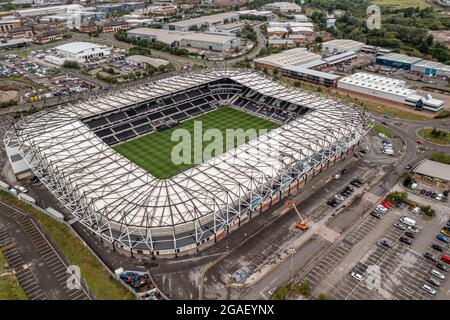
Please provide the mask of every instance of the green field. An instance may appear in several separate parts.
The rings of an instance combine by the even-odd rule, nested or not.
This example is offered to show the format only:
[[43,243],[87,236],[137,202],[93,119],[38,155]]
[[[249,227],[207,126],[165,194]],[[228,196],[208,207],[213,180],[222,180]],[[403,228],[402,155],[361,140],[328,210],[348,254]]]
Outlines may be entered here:
[[373,3],[380,6],[387,6],[398,9],[412,7],[416,8],[417,7],[423,9],[423,8],[431,6],[431,2],[429,2],[425,0],[374,0]]
[[[154,176],[160,179],[167,179],[200,163],[194,161],[194,148],[189,148],[191,163],[175,164],[172,160],[171,154],[174,147],[180,143],[179,140],[171,141],[172,133],[178,129],[186,129],[191,135],[192,146],[202,144],[202,151],[212,142],[202,140],[201,134],[194,137],[194,123],[202,124],[202,134],[208,129],[218,129],[222,134],[224,142],[224,152],[236,147],[237,143],[236,138],[234,145],[225,146],[225,129],[244,129],[242,130],[254,129],[258,132],[259,129],[273,129],[279,126],[275,123],[249,114],[245,112],[227,107],[219,109],[186,121],[174,128],[159,132],[146,135],[125,143],[115,146],[114,150],[118,152],[135,163]],[[221,155],[221,151],[210,153],[213,156]],[[206,161],[210,158],[206,157],[202,161]]]

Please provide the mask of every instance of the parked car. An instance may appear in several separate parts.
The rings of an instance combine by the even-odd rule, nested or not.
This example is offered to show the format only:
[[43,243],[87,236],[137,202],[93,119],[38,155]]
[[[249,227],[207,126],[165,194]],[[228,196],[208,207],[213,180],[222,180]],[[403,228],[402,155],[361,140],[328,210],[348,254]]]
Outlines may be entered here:
[[380,239],[378,243],[386,247],[391,248],[393,247],[394,243],[391,241],[387,239]]
[[442,283],[438,280],[432,277],[428,277],[427,280],[430,283],[437,287],[439,287],[441,284]]
[[436,251],[443,252],[443,247],[437,244],[432,244],[431,247],[432,248],[436,250]]
[[331,199],[326,203],[329,205],[333,207],[334,208],[339,204],[335,199]]
[[334,180],[335,178],[336,180],[340,178],[342,176],[339,174],[335,174],[334,176]]
[[352,271],[350,275],[355,279],[358,281],[361,281],[363,277],[362,275],[354,271]]
[[381,217],[381,214],[379,212],[373,211],[369,214],[372,216],[378,219],[382,218]]
[[406,237],[402,236],[399,238],[399,240],[400,242],[410,245],[412,244],[412,240]]
[[339,195],[335,195],[334,198],[339,201],[341,202],[345,200],[345,198],[343,196]]
[[434,191],[431,195],[431,198],[435,199],[437,197],[437,193],[435,192]]
[[431,294],[431,295],[435,295],[437,292],[437,290],[430,285],[426,284],[425,283],[422,287],[423,290]]
[[448,237],[450,237],[450,231],[448,231],[444,229],[442,229],[441,231],[440,229],[440,233],[445,236]]
[[419,229],[417,227],[413,226],[408,226],[407,229],[412,232],[414,233],[418,233],[419,231]]
[[442,280],[446,279],[445,278],[445,275],[439,271],[435,269],[432,269],[430,272],[430,274]]
[[436,237],[438,240],[442,241],[447,244],[449,243],[449,242],[448,238],[441,234],[437,234]]
[[411,164],[407,164],[405,168],[405,169],[409,171],[410,169],[411,171],[412,165]]
[[431,196],[432,195],[432,191],[428,191],[424,194],[427,196]]
[[404,224],[400,223],[397,223],[393,224],[393,226],[399,229],[404,231],[405,229],[406,231],[406,226]]
[[438,262],[436,266],[436,267],[442,271],[447,272],[448,270],[447,266],[443,263],[442,262]]
[[409,231],[405,232],[405,235],[410,238],[414,239],[415,238],[415,234]]
[[428,252],[427,251],[424,255],[424,257],[434,262],[437,262],[438,261],[437,257],[432,254]]
[[347,173],[348,171],[347,167],[346,169],[345,167],[341,172],[342,175]]

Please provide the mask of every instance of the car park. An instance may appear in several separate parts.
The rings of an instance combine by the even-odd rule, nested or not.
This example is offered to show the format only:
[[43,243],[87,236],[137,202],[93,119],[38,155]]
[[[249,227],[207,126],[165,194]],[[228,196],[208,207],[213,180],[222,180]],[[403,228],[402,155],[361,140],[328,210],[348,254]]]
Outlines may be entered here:
[[443,252],[443,250],[442,246],[441,246],[437,244],[432,244],[431,247],[432,248],[437,251],[442,252]]
[[437,234],[436,236],[436,240],[437,239],[447,244],[449,243],[449,242],[448,238],[441,234]]
[[382,218],[381,217],[381,214],[379,212],[373,211],[369,214],[372,216],[378,219]]
[[358,281],[361,281],[363,277],[362,275],[354,271],[352,271],[351,274],[352,277]]
[[406,237],[402,236],[399,238],[399,240],[400,242],[410,245],[412,244],[412,240]]
[[432,269],[430,272],[430,274],[442,280],[446,279],[445,278],[445,275],[439,271],[435,269]]
[[430,283],[437,287],[439,287],[441,284],[442,283],[438,280],[432,277],[428,277],[427,280]]
[[424,255],[424,257],[434,262],[437,262],[437,257],[432,254],[428,252],[427,251]]
[[399,229],[404,231],[405,229],[406,231],[406,226],[404,224],[400,223],[397,223],[393,224],[393,226]]
[[426,284],[425,283],[422,287],[423,290],[433,295],[435,295],[437,292],[437,290],[430,285]]

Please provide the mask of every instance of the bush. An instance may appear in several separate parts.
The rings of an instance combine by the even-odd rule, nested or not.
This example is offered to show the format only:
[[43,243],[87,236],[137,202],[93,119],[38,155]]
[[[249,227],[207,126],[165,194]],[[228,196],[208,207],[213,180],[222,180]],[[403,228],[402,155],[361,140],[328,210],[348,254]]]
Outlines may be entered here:
[[303,283],[296,284],[293,286],[292,291],[295,293],[299,293],[303,295],[303,296],[307,296],[310,294],[311,290],[311,286],[309,282],[305,281],[301,282]]
[[428,206],[423,205],[421,206],[419,206],[421,210],[424,214],[428,216],[433,217],[435,212],[431,207],[432,206],[426,205]]
[[65,68],[80,69],[79,63],[76,61],[69,60],[65,60],[63,64],[64,69]]
[[318,297],[319,300],[329,300],[330,298],[329,296],[323,293],[320,293]]
[[12,106],[17,105],[17,100],[11,99],[12,100],[5,101],[0,103],[0,108],[4,108]]
[[408,198],[408,193],[404,191],[402,192],[395,191],[397,192],[392,192],[386,196],[386,200],[391,202],[394,203],[405,202]]
[[285,284],[277,288],[272,299],[275,300],[285,300],[287,295],[289,291],[289,285],[287,284]]

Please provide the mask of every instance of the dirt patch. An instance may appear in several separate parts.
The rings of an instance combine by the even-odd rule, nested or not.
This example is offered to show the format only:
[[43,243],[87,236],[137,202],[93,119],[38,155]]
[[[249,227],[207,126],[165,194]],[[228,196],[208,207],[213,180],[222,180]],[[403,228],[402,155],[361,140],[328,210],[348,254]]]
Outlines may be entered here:
[[1,80],[0,83],[0,102],[5,102],[16,98],[21,94],[31,91],[34,88],[30,85],[19,82],[12,81],[6,80]]

